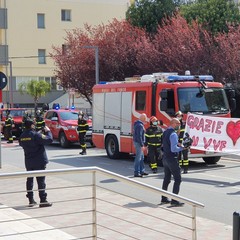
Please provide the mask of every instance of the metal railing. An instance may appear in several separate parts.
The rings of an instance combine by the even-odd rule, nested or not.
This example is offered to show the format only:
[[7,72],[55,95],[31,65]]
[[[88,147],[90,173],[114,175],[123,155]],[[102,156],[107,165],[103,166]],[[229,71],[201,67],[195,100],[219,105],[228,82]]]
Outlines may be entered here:
[[[190,229],[191,233],[191,240],[197,240],[196,210],[196,208],[202,208],[205,206],[200,203],[186,198],[179,195],[174,194],[152,186],[109,171],[96,167],[83,167],[81,168],[72,168],[52,170],[36,171],[22,172],[8,173],[0,174],[0,180],[13,180],[13,178],[22,178],[42,176],[50,177],[51,176],[57,176],[69,174],[71,175],[75,174],[86,173],[92,175],[91,180],[91,185],[87,184],[83,185],[91,188],[91,197],[85,199],[91,199],[91,209],[88,211],[85,210],[85,212],[91,212],[91,238],[95,240],[98,239],[105,239],[103,238],[99,238],[97,232],[98,226],[105,227],[104,225],[97,222],[97,214],[107,215],[111,215],[111,213],[100,211],[99,210],[97,205],[97,201],[100,201],[104,204],[114,204],[113,202],[109,202],[106,200],[102,199],[97,196],[97,190],[98,188],[107,190],[101,186],[97,181],[97,174],[105,176],[106,178],[116,180],[126,184],[131,187],[137,187],[141,189],[146,193],[152,193],[165,196],[175,200],[180,201],[192,207],[191,216],[191,225]],[[179,214],[179,212],[174,213],[174,210],[169,210],[175,214]],[[122,194],[115,190],[114,190],[115,193]],[[138,199],[128,195],[127,197]],[[159,217],[152,216],[156,218],[156,222]],[[124,221],[128,221],[126,218]],[[138,239],[137,237],[132,239]],[[9,188],[8,189],[10,192],[12,194]],[[179,238],[180,239],[186,239],[184,238]],[[113,190],[107,189],[109,191]],[[83,239],[82,237],[78,239]],[[0,191],[0,195],[2,194]]]

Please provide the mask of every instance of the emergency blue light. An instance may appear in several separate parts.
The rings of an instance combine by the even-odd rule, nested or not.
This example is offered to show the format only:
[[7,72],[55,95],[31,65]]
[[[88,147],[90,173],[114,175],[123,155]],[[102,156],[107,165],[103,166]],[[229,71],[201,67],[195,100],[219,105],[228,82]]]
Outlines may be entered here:
[[172,82],[187,81],[213,81],[213,76],[211,75],[196,75],[198,76],[190,75],[172,75],[167,77],[168,81],[168,82]]
[[74,110],[75,108],[75,106],[71,106],[71,109]]
[[58,103],[53,103],[53,107],[52,108],[57,110],[60,109],[60,104]]

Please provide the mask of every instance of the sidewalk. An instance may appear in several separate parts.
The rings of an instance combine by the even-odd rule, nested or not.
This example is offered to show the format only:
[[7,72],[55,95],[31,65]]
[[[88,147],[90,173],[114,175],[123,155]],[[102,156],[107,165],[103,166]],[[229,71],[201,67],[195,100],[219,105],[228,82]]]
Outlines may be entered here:
[[[2,192],[3,193],[7,188],[9,192],[14,192],[10,198],[8,194],[2,194],[1,193],[0,219],[0,239],[9,240],[43,240],[85,239],[83,237],[91,235],[91,230],[92,226],[79,226],[87,222],[91,222],[91,214],[87,213],[81,213],[83,210],[88,211],[91,200],[87,197],[91,195],[91,189],[84,187],[78,190],[66,189],[64,193],[57,189],[60,186],[64,187],[73,185],[73,182],[56,176],[50,176],[47,181],[51,188],[57,188],[49,191],[49,200],[53,200],[53,206],[49,208],[40,208],[36,206],[32,208],[27,207],[27,199],[22,191],[26,185],[24,179],[1,180]],[[160,219],[174,219],[178,218],[179,222],[188,221],[191,227],[191,219],[187,220],[183,219],[181,215],[175,214],[171,216],[171,212],[166,211],[166,206],[162,208],[156,205],[147,204],[124,196],[101,189],[97,189],[97,205],[98,215],[97,213],[98,235],[99,239],[114,240],[127,240],[136,239],[147,240],[156,239],[173,240],[177,238],[171,235],[181,236],[181,239],[191,239],[191,232],[178,228],[178,226],[171,224],[167,224]],[[197,217],[197,240],[232,240],[232,227],[218,222]],[[0,173],[7,172],[15,172],[19,170],[9,165],[4,170],[0,170]],[[147,227],[142,230],[132,223],[135,223]],[[122,217],[129,222],[121,221]],[[181,208],[174,209],[181,212]],[[108,227],[115,230],[115,232],[108,229]],[[39,200],[36,193],[36,200]],[[63,214],[71,213],[67,216]],[[151,228],[156,229],[156,231],[151,230]],[[85,200],[80,199],[84,196]],[[124,208],[118,206],[124,206]],[[111,204],[105,203],[110,202]],[[150,216],[151,214],[155,217]],[[125,235],[119,234],[124,233]]]

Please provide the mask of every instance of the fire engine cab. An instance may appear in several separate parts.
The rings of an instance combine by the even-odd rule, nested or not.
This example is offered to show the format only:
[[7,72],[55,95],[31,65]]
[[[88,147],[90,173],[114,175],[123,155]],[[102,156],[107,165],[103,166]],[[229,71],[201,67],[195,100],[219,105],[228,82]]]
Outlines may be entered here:
[[[94,144],[99,148],[105,148],[109,158],[119,158],[121,153],[135,153],[132,138],[133,122],[137,120],[141,113],[146,113],[149,119],[153,114],[163,123],[162,127],[165,129],[176,112],[180,110],[184,115],[183,120],[186,120],[186,116],[188,112],[199,114],[203,114],[221,117],[230,117],[230,111],[236,104],[234,97],[234,90],[225,91],[223,85],[218,82],[214,82],[212,75],[200,75],[196,76],[190,75],[179,75],[176,73],[157,73],[149,75],[145,75],[141,77],[128,78],[120,82],[107,82],[98,84],[93,87],[93,114],[92,137]],[[221,157],[220,153],[208,152],[203,152],[191,149],[188,157],[202,157],[205,162],[211,164],[218,162]]]

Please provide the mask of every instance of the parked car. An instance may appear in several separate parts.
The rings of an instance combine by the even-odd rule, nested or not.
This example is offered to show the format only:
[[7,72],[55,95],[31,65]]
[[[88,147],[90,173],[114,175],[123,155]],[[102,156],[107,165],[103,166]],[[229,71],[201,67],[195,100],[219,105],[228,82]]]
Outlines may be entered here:
[[[77,130],[78,120],[78,111],[74,110],[58,109],[53,109],[49,110],[45,113],[44,118],[46,126],[48,126],[51,131],[53,135],[54,140],[59,141],[61,146],[61,147],[65,148],[69,146],[69,144],[79,142],[79,138]],[[86,138],[86,142],[88,142],[92,145],[93,145],[92,140],[92,121],[89,117],[88,121],[89,127],[89,131],[87,131]]]
[[0,111],[1,127],[1,131],[4,136],[5,139],[8,139],[7,132],[5,126],[6,114],[6,110],[10,110],[10,113],[14,121],[14,126],[12,131],[13,135],[13,136],[18,137],[21,135],[22,131],[22,119],[25,113],[26,109],[24,108],[11,108],[5,109],[7,108],[4,108],[0,109]]

